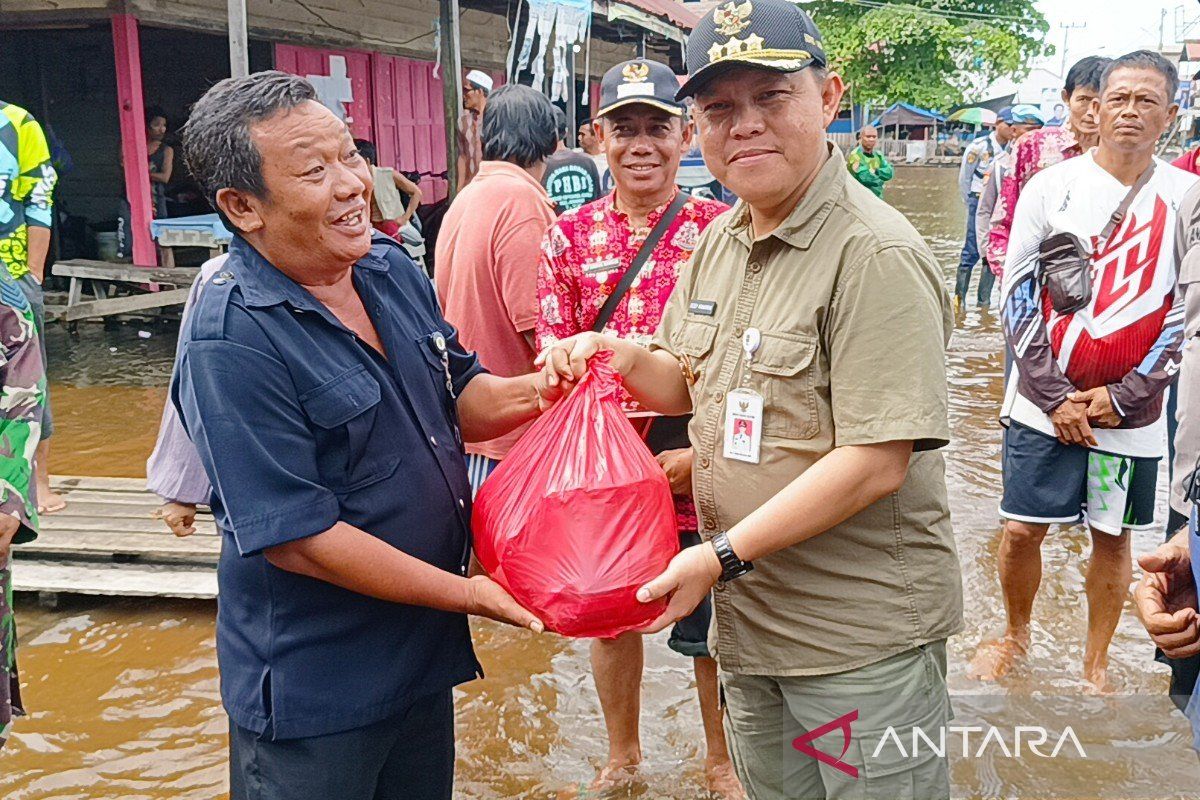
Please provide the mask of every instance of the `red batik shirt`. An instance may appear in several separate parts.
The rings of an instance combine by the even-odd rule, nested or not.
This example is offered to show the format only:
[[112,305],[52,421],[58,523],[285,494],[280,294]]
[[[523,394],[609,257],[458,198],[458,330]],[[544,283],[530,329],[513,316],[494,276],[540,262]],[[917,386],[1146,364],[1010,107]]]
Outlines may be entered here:
[[[603,305],[621,279],[651,230],[655,227],[675,196],[649,214],[645,228],[633,229],[628,216],[616,208],[613,193],[563,215],[551,226],[543,242],[537,281],[539,310],[536,328],[538,350],[567,337],[591,330]],[[691,197],[676,216],[611,317],[604,332],[647,347],[660,322],[680,272],[689,259],[702,231],[729,206],[716,201]],[[691,498],[675,498],[680,529],[692,531],[698,527]],[[643,411],[622,389],[622,404],[627,413]]]

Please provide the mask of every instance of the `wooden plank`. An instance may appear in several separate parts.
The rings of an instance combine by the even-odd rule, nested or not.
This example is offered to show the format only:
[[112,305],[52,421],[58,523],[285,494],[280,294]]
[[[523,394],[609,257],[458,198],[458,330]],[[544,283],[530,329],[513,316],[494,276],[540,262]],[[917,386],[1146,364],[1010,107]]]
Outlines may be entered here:
[[161,500],[155,496],[121,492],[111,492],[84,490],[77,490],[69,493],[69,504],[66,510],[46,516],[45,521],[70,516],[77,516],[81,514],[77,509],[94,506],[101,506],[114,512],[123,511],[129,513],[136,513],[140,511],[150,514],[161,505]]
[[163,526],[162,533],[146,534],[94,531],[44,532],[34,541],[14,547],[14,552],[19,552],[28,558],[38,557],[63,556],[107,561],[115,557],[134,558],[149,562],[173,562],[184,561],[215,565],[219,557],[221,538],[215,536],[199,535],[183,538],[174,537]]
[[18,566],[13,571],[13,589],[20,592],[54,592],[70,594],[117,596],[156,596],[203,599],[217,598],[217,570],[210,568],[170,567],[156,567],[132,564],[81,564],[27,560],[17,555]]
[[56,262],[52,267],[52,274],[57,276],[138,283],[165,283],[180,286],[191,286],[201,269],[197,267],[165,268],[118,264],[101,261],[81,259],[72,259]]
[[[83,492],[72,494],[69,499],[68,507],[63,511],[41,516],[42,527],[61,527],[68,523],[60,521],[73,519],[77,517],[94,518],[98,516],[108,516],[114,518],[127,518],[150,519],[161,503],[157,498],[142,500],[135,499],[127,495],[116,495],[116,499],[110,499],[99,493],[87,493],[93,496],[86,496]],[[199,519],[211,522],[211,515],[201,514]]]
[[62,320],[70,322],[88,318],[109,316],[185,304],[190,291],[187,287],[163,292],[140,294],[102,300],[83,302],[67,308],[62,316]]
[[[148,515],[140,517],[135,516],[71,517],[64,517],[60,514],[46,515],[41,527],[44,533],[60,534],[66,532],[76,535],[89,536],[93,533],[105,533],[112,532],[135,536],[156,536],[160,535],[174,538],[165,523]],[[210,523],[200,519],[200,524],[208,528],[210,532],[216,532]]]
[[146,479],[141,478],[55,475],[51,479],[52,488],[64,490],[83,489],[138,492],[153,497],[146,489]]

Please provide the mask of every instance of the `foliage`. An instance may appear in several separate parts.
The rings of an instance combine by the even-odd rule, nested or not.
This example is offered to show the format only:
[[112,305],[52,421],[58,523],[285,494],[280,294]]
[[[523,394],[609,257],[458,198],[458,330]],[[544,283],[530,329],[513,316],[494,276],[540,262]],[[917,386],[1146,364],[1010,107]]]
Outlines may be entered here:
[[857,102],[884,103],[898,100],[940,110],[973,98],[973,94],[1000,77],[1023,78],[1032,59],[1052,53],[1054,47],[1046,42],[1048,24],[1033,0],[812,0],[803,4],[821,29],[832,67],[842,75]]

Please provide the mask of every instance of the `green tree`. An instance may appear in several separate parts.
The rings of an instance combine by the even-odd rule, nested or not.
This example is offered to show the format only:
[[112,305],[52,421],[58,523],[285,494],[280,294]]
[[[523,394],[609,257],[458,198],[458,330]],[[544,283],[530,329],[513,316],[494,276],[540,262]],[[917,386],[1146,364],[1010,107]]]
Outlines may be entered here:
[[1049,25],[1031,0],[812,0],[803,4],[820,27],[832,65],[852,88],[855,102],[905,101],[939,110],[955,105],[1000,77],[1024,78],[1031,60],[1054,51],[1045,40]]

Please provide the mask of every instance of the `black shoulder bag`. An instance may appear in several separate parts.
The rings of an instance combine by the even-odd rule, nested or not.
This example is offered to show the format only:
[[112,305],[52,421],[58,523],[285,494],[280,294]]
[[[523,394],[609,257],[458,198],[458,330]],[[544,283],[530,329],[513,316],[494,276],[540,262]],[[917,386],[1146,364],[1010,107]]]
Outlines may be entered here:
[[[1062,232],[1046,238],[1039,246],[1039,265],[1038,282],[1047,289],[1054,311],[1060,314],[1069,314],[1088,306],[1092,297],[1092,253],[1089,247],[1071,232]],[[1150,180],[1156,165],[1152,163],[1129,190],[1101,233],[1096,245],[1096,253],[1100,253],[1125,217],[1132,202]]]
[[602,332],[660,240],[683,207],[691,197],[680,189],[673,201],[644,241],[617,285],[602,307],[596,320],[592,327],[592,332]]
[[[686,192],[679,190],[674,200],[648,235],[610,296],[606,299],[592,328],[593,332],[602,332],[626,295],[655,248],[690,197]],[[657,454],[666,450],[687,448],[690,444],[687,437],[687,425],[691,415],[680,417],[652,417],[638,430],[653,453]]]

